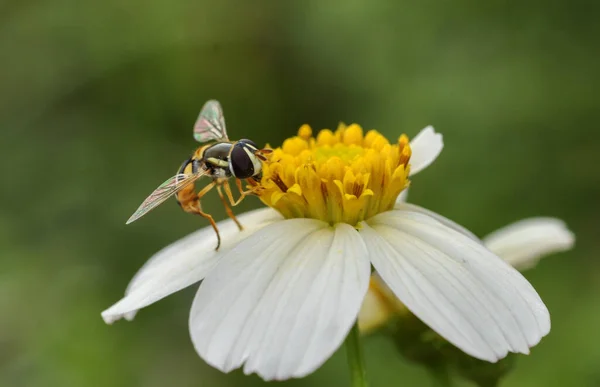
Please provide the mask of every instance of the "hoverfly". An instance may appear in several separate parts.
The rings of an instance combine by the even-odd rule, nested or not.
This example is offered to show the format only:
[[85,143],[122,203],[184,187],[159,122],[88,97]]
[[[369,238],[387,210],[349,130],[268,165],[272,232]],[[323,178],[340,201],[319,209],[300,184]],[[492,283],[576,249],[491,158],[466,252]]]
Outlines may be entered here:
[[[217,251],[220,246],[221,240],[218,228],[212,216],[202,210],[200,199],[215,186],[227,214],[236,224],[241,231],[242,227],[234,214],[230,206],[236,206],[249,194],[253,193],[252,189],[244,190],[240,180],[244,179],[253,186],[257,186],[262,176],[262,162],[266,160],[265,155],[271,153],[271,149],[259,149],[253,141],[246,139],[232,142],[228,138],[223,113],[220,103],[215,100],[208,100],[203,107],[194,126],[193,133],[195,140],[201,143],[212,142],[198,148],[182,165],[177,174],[167,180],[151,193],[128,220],[126,224],[132,223],[162,203],[173,194],[183,210],[190,213],[197,214],[209,220],[217,236]],[[194,182],[204,176],[212,177],[212,182],[196,193]],[[234,200],[230,185],[228,181],[230,177],[235,177],[237,187],[241,195],[238,200]]]

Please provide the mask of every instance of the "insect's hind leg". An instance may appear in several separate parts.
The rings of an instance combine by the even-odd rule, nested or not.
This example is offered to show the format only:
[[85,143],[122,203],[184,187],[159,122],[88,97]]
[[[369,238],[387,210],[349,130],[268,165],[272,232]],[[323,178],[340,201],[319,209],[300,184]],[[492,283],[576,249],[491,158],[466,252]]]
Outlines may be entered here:
[[[235,222],[238,227],[240,231],[243,230],[243,227],[236,217],[228,203],[221,189],[221,185],[217,185],[217,191],[222,202],[225,208],[227,215]],[[225,186],[225,190],[228,198],[232,205],[234,206],[242,200],[243,196],[239,199],[237,203],[234,203],[230,188],[227,181],[222,184]]]
[[205,218],[209,221],[215,232],[217,237],[217,245],[215,249],[216,250],[220,249],[219,248],[221,243],[221,239],[219,231],[216,223],[211,215],[202,211],[199,207],[195,213]]
[[216,223],[211,215],[203,211],[202,210],[200,202],[200,199],[213,188],[214,188],[217,183],[213,181],[196,194],[193,194],[192,198],[185,202],[180,203],[184,211],[195,214],[199,215],[205,218],[209,221],[215,232],[217,237],[217,245],[215,251],[219,249],[221,242],[220,234]]

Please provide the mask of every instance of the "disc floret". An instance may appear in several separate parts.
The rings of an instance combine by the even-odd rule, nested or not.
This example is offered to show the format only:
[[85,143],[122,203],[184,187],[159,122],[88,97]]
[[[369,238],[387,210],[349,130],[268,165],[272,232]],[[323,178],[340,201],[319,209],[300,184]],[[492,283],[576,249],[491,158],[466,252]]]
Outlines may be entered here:
[[408,137],[404,134],[400,136],[396,144],[390,144],[388,140],[375,130],[371,130],[364,134],[361,126],[354,124],[347,126],[341,123],[335,132],[328,129],[320,130],[315,139],[312,135],[312,129],[307,124],[299,128],[297,136],[287,139],[280,148],[275,149],[269,161],[265,162],[263,177],[261,183],[260,198],[264,203],[277,210],[286,218],[310,218],[319,219],[332,224],[343,223],[354,225],[379,213],[392,209],[398,196],[409,184],[410,161],[411,151]]

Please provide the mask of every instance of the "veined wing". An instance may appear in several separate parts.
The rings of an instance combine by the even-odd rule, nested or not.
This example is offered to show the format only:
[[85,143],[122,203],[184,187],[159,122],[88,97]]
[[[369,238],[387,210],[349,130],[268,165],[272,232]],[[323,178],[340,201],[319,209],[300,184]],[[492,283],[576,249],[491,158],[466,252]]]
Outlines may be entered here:
[[206,170],[201,170],[194,174],[178,174],[170,178],[163,183],[149,195],[134,213],[127,221],[126,224],[132,223],[162,203],[170,197],[182,189],[208,173]]
[[202,143],[214,140],[217,141],[228,141],[224,117],[220,103],[215,100],[209,100],[204,105],[194,126],[194,137],[197,141]]

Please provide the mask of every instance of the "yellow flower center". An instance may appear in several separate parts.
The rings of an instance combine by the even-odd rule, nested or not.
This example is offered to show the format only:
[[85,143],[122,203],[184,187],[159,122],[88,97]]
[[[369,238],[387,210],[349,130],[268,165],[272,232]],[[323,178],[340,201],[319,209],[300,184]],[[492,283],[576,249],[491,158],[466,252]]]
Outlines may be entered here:
[[260,189],[256,191],[264,203],[277,210],[286,218],[311,218],[323,220],[333,225],[341,222],[354,225],[377,214],[391,209],[401,191],[408,187],[409,161],[411,154],[408,137],[403,134],[394,146],[375,130],[371,130],[364,135],[361,126],[354,124],[348,126],[341,124],[335,132],[328,129],[321,130],[316,138],[312,137],[312,129],[306,124],[299,129],[297,136],[287,139],[280,148],[275,149],[263,167],[263,176]]

